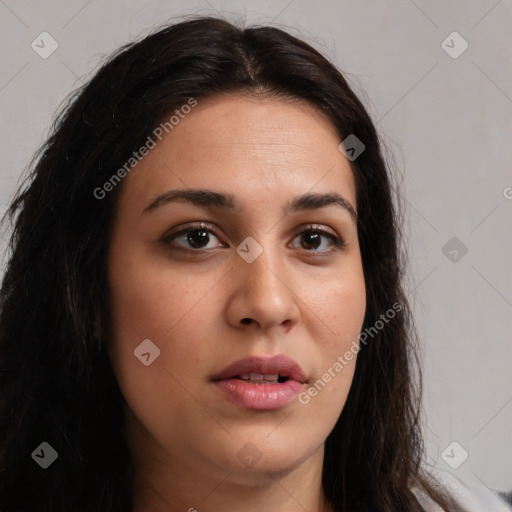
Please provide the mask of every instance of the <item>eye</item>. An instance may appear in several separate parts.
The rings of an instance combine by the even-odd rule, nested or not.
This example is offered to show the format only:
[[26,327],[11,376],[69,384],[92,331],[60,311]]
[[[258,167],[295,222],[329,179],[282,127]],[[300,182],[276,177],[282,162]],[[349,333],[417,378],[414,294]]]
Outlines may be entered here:
[[[301,245],[301,247],[312,253],[318,252],[321,253],[329,253],[338,248],[342,248],[346,245],[342,239],[323,228],[315,226],[310,226],[299,234],[296,238]],[[327,239],[329,247],[322,249],[323,244],[325,248],[324,239]]]
[[[215,229],[213,225],[204,222],[200,222],[195,225],[188,226],[178,231],[167,234],[161,240],[162,244],[184,251],[198,253],[208,252],[218,247],[226,247],[214,233]],[[318,226],[309,226],[295,237],[294,240],[299,240],[300,248],[305,249],[309,254],[318,253],[330,253],[337,249],[342,249],[345,245],[343,240],[337,236],[323,228]]]
[[189,226],[179,231],[165,235],[162,239],[162,243],[165,245],[175,245],[177,248],[192,252],[199,252],[214,249],[216,243],[221,242],[213,232],[213,226],[209,224],[201,222],[196,225]]

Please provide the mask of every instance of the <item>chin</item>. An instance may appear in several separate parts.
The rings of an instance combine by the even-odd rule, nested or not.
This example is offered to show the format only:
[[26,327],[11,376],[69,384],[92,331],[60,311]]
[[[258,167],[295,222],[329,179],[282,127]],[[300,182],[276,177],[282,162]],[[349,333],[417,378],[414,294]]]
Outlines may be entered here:
[[[323,442],[312,443],[310,435],[305,434],[297,436],[290,433],[286,435],[282,432],[280,436],[268,436],[268,429],[264,434],[239,436],[232,440],[230,449],[223,447],[221,456],[217,460],[221,460],[227,471],[232,471],[234,480],[238,482],[268,482],[269,477],[280,478],[299,467],[305,461],[316,454],[323,446]],[[323,451],[319,455],[323,456]]]
[[254,486],[267,485],[270,479],[279,480],[285,477],[296,469],[307,457],[297,459],[297,453],[282,453],[277,456],[263,457],[252,466],[243,464],[237,458],[235,463],[232,463],[225,469],[231,473],[229,480],[233,483],[248,486]]

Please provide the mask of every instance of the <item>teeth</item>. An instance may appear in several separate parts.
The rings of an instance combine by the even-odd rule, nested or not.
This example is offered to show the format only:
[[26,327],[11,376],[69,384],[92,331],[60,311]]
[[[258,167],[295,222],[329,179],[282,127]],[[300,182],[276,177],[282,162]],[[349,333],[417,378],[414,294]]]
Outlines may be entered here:
[[242,380],[246,380],[256,382],[266,381],[269,382],[278,382],[279,374],[266,374],[266,375],[255,373],[247,373],[245,374],[240,374],[239,376]]

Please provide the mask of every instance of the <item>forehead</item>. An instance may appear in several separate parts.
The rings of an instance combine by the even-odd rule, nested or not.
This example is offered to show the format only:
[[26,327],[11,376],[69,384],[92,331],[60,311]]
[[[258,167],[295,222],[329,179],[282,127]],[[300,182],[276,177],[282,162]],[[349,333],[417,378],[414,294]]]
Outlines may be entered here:
[[123,195],[129,198],[149,198],[169,189],[184,188],[221,188],[254,201],[259,200],[274,201],[286,194],[297,195],[306,192],[337,192],[344,195],[356,209],[353,174],[349,163],[339,150],[340,137],[329,119],[316,108],[304,102],[262,97],[220,96],[200,102],[170,130],[142,160],[125,180]]

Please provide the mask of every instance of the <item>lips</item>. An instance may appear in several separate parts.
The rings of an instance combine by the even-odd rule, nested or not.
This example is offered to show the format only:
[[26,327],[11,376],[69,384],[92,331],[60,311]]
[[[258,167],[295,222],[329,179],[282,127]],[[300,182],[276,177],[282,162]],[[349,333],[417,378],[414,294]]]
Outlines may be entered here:
[[[288,380],[293,380],[302,384],[307,380],[304,372],[298,364],[287,356],[282,355],[278,355],[270,358],[260,357],[247,357],[234,362],[213,377],[214,381],[239,378],[245,380],[266,381],[277,380],[281,382]],[[274,378],[277,374],[277,379]]]
[[306,381],[305,373],[296,362],[285,356],[280,355],[269,358],[261,357],[249,357],[236,361],[211,378],[212,382],[217,390],[232,404],[240,408],[256,410],[273,410],[281,408],[293,401],[298,395]]

